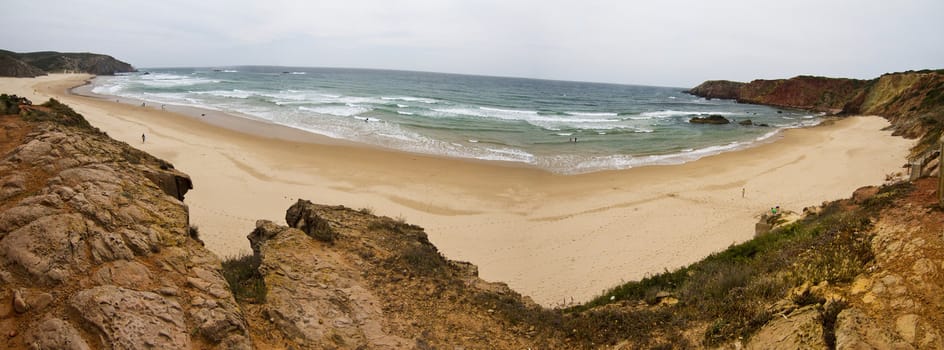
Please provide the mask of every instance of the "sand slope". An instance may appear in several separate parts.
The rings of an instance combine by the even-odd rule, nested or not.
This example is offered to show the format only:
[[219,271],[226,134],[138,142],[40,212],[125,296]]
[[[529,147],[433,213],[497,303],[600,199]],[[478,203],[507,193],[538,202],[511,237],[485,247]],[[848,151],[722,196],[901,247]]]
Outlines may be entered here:
[[[258,218],[282,222],[284,210],[298,198],[356,208],[371,208],[376,214],[402,218],[426,228],[431,240],[448,258],[476,263],[484,280],[502,281],[546,306],[583,301],[620,282],[694,262],[733,243],[752,238],[756,215],[776,204],[791,211],[848,195],[859,186],[882,183],[886,174],[900,171],[911,142],[880,130],[889,124],[880,117],[850,117],[826,126],[785,132],[777,142],[675,166],[660,166],[568,176],[508,164],[447,159],[351,145],[286,128],[213,114],[199,119],[157,109],[67,94],[67,89],[89,78],[85,75],[55,75],[38,78],[0,78],[0,92],[18,93],[38,102],[52,95],[68,104],[109,135],[169,161],[192,177],[196,188],[187,195],[192,224],[198,225],[208,248],[224,257],[250,250],[245,238]],[[147,143],[141,143],[141,133],[147,133]]]

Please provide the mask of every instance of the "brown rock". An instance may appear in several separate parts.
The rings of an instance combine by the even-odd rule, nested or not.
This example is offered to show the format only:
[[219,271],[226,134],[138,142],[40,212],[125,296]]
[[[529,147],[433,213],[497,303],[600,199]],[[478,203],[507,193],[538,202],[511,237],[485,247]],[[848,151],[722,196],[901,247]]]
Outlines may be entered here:
[[[327,346],[361,347],[382,349],[395,348],[400,344],[411,344],[410,340],[390,334],[384,330],[381,305],[377,297],[364,287],[357,267],[350,265],[338,255],[325,250],[303,232],[297,229],[276,226],[267,221],[258,221],[256,230],[249,237],[257,254],[261,254],[262,260],[259,270],[263,271],[267,292],[265,310],[270,320],[287,339],[291,339],[302,347]],[[329,280],[332,285],[321,288],[311,288],[326,279],[326,271],[333,271]]]
[[57,318],[50,318],[43,321],[37,326],[29,329],[25,335],[26,341],[31,349],[51,349],[74,350],[86,350],[90,348],[84,339],[81,337],[80,332],[67,322]]
[[319,216],[312,202],[300,199],[289,208],[286,213],[286,221],[289,227],[297,228],[301,230],[311,237],[324,242],[333,242],[337,235],[328,222]]
[[102,341],[107,347],[129,349],[169,348],[181,349],[190,347],[191,342],[181,306],[175,302],[164,298],[154,293],[136,291],[114,286],[100,286],[78,292],[72,297],[70,304],[76,313],[98,331]]
[[822,317],[819,311],[812,305],[795,310],[786,317],[775,317],[765,325],[752,337],[745,348],[749,349],[827,349],[823,336],[822,323]]
[[855,308],[849,308],[840,312],[837,318],[835,332],[837,349],[912,349],[913,347],[891,331],[883,327],[875,320],[869,317],[859,309]]
[[14,310],[18,313],[26,313],[29,309],[29,305],[26,300],[24,291],[18,289],[14,291],[13,298],[13,306]]
[[93,276],[93,281],[101,285],[115,285],[127,288],[142,289],[147,287],[153,282],[152,275],[146,266],[136,261],[119,260],[103,265]]
[[53,302],[53,297],[50,293],[40,292],[29,297],[29,305],[30,309],[36,311],[40,311],[44,309],[48,306]]
[[853,202],[857,204],[863,204],[867,200],[875,196],[878,192],[879,188],[875,186],[865,186],[861,187],[854,191],[852,198]]
[[174,169],[163,169],[157,170],[150,168],[143,168],[143,174],[156,185],[165,193],[182,201],[185,195],[193,186],[192,181],[189,176]]

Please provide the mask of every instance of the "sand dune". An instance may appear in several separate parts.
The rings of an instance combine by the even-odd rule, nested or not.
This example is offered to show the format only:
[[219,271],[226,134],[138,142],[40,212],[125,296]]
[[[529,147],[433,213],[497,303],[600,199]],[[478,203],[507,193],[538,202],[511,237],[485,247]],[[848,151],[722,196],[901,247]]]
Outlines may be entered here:
[[[193,224],[198,225],[208,248],[223,257],[249,251],[247,236],[258,218],[282,222],[286,208],[298,198],[373,210],[376,214],[399,217],[426,228],[431,240],[448,258],[476,263],[484,279],[502,282],[546,305],[586,300],[617,283],[686,264],[752,236],[757,215],[776,204],[791,211],[848,195],[859,186],[881,183],[887,174],[900,171],[911,142],[880,130],[889,124],[880,117],[852,117],[819,127],[786,131],[777,141],[741,151],[720,154],[682,165],[647,167],[570,176],[557,175],[513,164],[449,159],[358,146],[278,126],[211,113],[204,117],[191,110],[176,108],[169,111],[68,94],[67,90],[90,78],[86,75],[54,75],[37,78],[0,78],[0,92],[17,93],[38,102],[52,96],[68,104],[109,135],[169,161],[192,177],[196,188],[186,196]],[[141,133],[148,135],[146,144],[141,142]]]

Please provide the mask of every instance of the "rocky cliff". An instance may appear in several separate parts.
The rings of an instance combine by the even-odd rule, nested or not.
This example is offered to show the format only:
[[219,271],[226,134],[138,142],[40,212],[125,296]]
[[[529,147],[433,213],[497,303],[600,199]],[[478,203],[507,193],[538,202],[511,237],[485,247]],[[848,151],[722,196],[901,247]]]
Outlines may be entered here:
[[116,59],[111,56],[91,53],[64,53],[48,51],[43,52],[21,53],[0,50],[0,76],[23,77],[33,77],[50,73],[71,72],[101,75],[113,75],[117,73],[136,71],[131,65]]
[[944,70],[927,70],[885,74],[877,79],[865,80],[803,76],[788,79],[768,80],[755,80],[748,83],[741,83],[726,81],[707,81],[687,91],[694,95],[709,98],[735,99],[739,102],[809,110],[843,115],[858,114],[878,115],[888,118],[892,123],[897,135],[922,139],[914,150],[913,157],[922,156],[941,137],[944,126]]
[[[251,348],[245,320],[220,272],[220,261],[193,238],[188,225],[188,210],[179,197],[189,188],[189,179],[166,163],[112,139],[91,127],[69,108],[53,101],[40,106],[29,105],[27,101],[4,95],[0,98],[5,112],[19,112],[0,117],[0,282],[0,334],[4,348],[59,349],[113,348],[118,349],[155,348]],[[187,185],[172,190],[160,180]]]
[[853,99],[868,82],[863,80],[845,79],[805,76],[800,76],[788,79],[766,80],[755,80],[748,83],[743,83],[721,80],[707,81],[689,90],[688,93],[702,97],[711,98],[734,99],[742,103],[762,104],[781,107],[802,109],[834,113],[840,112],[847,103]]

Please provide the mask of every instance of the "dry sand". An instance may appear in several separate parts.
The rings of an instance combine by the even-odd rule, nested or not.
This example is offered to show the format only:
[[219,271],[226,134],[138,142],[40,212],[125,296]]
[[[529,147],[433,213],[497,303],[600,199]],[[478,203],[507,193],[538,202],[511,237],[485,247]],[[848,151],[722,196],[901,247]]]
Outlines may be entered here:
[[[617,284],[694,262],[731,244],[752,238],[757,215],[775,205],[794,211],[829,200],[846,197],[859,186],[881,184],[887,174],[899,172],[912,142],[880,130],[889,124],[880,117],[856,117],[813,128],[786,131],[776,142],[673,166],[658,166],[566,176],[509,164],[448,159],[351,145],[287,128],[214,114],[201,119],[145,107],[68,94],[67,90],[89,78],[85,75],[55,75],[37,78],[0,78],[0,92],[22,94],[39,103],[51,95],[71,106],[112,137],[167,160],[192,177],[195,189],[186,195],[193,224],[197,225],[208,248],[224,257],[250,251],[246,237],[258,218],[284,222],[284,212],[298,197],[320,203],[372,209],[376,214],[403,218],[426,229],[432,242],[449,258],[474,262],[485,280],[502,281],[545,306],[584,301]],[[149,135],[146,143],[141,143],[141,133]]]

